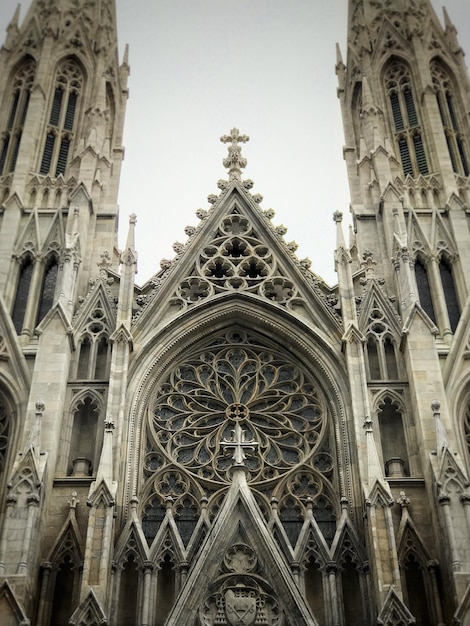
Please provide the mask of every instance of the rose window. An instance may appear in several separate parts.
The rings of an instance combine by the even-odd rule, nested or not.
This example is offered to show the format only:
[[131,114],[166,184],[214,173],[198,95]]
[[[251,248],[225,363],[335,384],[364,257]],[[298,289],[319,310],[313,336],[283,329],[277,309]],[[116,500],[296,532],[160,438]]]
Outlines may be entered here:
[[168,463],[177,463],[201,481],[220,484],[229,482],[235,457],[233,441],[242,442],[243,464],[249,469],[249,480],[253,483],[273,480],[310,459],[319,448],[326,426],[326,406],[324,397],[311,377],[301,365],[274,348],[265,346],[257,339],[243,332],[231,332],[216,339],[172,370],[154,396],[148,437],[147,474]]

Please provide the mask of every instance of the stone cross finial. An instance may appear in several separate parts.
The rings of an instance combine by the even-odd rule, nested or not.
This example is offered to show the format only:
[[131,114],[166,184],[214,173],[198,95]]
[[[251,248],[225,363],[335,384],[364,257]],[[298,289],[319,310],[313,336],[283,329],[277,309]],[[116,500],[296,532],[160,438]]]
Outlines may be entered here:
[[235,462],[235,466],[244,466],[246,457],[245,450],[255,450],[258,445],[258,442],[252,440],[250,441],[246,441],[246,431],[241,428],[240,424],[237,421],[233,430],[232,431],[232,438],[229,440],[222,440],[221,445],[224,449],[228,449],[232,448],[234,450],[232,458]]
[[223,160],[223,164],[229,171],[229,180],[241,180],[241,168],[246,168],[247,160],[241,156],[241,147],[238,142],[246,143],[245,142],[249,141],[249,136],[245,135],[240,135],[238,128],[234,128],[230,131],[230,135],[225,135],[220,138],[221,142],[226,143],[232,143],[228,147],[228,156]]

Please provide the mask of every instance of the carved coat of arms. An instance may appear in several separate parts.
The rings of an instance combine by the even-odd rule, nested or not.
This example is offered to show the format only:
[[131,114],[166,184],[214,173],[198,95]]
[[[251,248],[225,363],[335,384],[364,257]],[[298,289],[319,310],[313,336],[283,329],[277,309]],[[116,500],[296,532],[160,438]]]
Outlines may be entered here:
[[226,618],[230,626],[250,626],[255,623],[257,612],[257,593],[252,589],[241,587],[236,587],[232,589],[228,589],[225,593],[225,606]]

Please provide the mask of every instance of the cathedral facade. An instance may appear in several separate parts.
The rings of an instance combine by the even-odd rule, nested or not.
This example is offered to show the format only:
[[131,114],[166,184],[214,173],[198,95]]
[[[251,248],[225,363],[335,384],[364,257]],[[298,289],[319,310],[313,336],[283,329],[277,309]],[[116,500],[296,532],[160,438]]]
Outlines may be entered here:
[[186,227],[187,243],[174,245],[175,253],[143,287],[136,284],[135,215],[130,218],[125,249],[117,247],[117,201],[129,65],[118,60],[114,0],[34,0],[21,25],[17,12],[8,26],[0,62],[0,625],[11,626],[341,626],[470,625],[470,83],[454,26],[445,12],[443,28],[427,0],[350,0],[346,64],[338,50],[336,71],[345,132],[344,155],[350,184],[353,227],[346,243],[340,211],[335,213],[337,286],[330,287],[295,250],[243,175],[245,135],[234,128],[220,139],[227,144],[226,173],[193,227]]

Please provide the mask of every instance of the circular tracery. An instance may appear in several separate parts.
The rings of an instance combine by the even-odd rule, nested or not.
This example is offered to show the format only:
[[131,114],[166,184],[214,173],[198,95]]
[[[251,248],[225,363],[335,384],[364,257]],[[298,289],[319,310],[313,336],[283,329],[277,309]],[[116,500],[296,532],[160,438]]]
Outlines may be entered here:
[[226,445],[239,431],[244,442],[257,444],[246,447],[244,463],[249,468],[249,480],[253,483],[274,480],[308,459],[318,448],[326,423],[326,406],[323,396],[305,369],[283,353],[242,332],[230,332],[214,340],[171,371],[154,396],[149,433],[148,449],[161,454],[168,462],[178,464],[200,480],[218,484],[229,483],[233,461],[233,449]]

